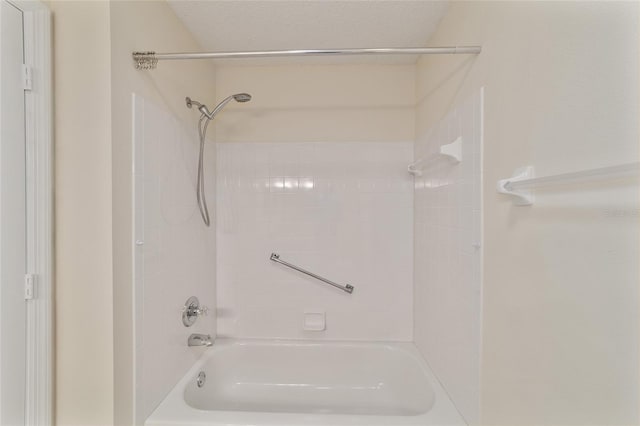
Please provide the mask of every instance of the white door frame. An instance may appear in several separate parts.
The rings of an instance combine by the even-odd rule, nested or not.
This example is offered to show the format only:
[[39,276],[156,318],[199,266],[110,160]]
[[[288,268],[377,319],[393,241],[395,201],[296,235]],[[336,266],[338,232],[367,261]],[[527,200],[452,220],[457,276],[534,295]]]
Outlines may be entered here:
[[53,425],[53,163],[52,132],[52,74],[51,15],[48,7],[43,2],[32,0],[8,0],[24,13],[24,52],[25,64],[30,71],[30,82],[26,82],[25,96],[27,203],[27,272],[35,277],[33,299],[27,300],[26,313],[26,364],[25,425]]

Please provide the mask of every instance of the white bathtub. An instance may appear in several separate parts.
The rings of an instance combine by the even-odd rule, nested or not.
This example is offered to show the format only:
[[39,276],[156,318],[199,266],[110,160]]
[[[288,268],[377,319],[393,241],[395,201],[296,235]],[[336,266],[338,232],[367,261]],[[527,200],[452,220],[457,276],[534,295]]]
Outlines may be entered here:
[[[175,387],[146,421],[146,426],[187,425],[270,425],[274,426],[315,425],[331,426],[348,425],[462,425],[466,424],[414,346],[408,343],[334,343],[266,341],[242,341],[218,339],[189,372]],[[196,378],[202,370],[207,376],[203,387],[197,387]]]

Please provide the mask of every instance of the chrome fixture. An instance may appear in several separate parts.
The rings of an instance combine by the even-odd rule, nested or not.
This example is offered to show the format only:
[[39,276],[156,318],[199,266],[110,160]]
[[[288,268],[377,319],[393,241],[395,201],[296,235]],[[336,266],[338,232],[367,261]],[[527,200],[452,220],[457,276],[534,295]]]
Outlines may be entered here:
[[203,305],[201,306],[197,297],[191,296],[186,302],[183,308],[182,319],[183,324],[187,327],[189,327],[194,324],[199,316],[207,315],[209,309]]
[[217,113],[221,110],[232,100],[242,103],[247,102],[251,100],[251,95],[244,93],[240,93],[229,96],[222,101],[210,112],[206,105],[194,100],[189,97],[185,98],[186,104],[188,108],[196,106],[201,113],[198,125],[200,143],[198,167],[197,180],[197,202],[201,215],[206,226],[210,226],[210,220],[205,193],[204,180],[204,167],[203,163],[204,151],[204,146],[207,128],[210,121],[213,120]]
[[200,334],[194,333],[189,336],[188,341],[188,346],[193,347],[200,346],[204,346],[208,347],[213,345],[213,342],[210,335]]
[[226,98],[217,105],[213,112],[209,112],[207,106],[191,99],[190,97],[186,97],[186,104],[188,108],[192,108],[193,105],[196,105],[201,113],[207,116],[208,119],[213,119],[217,112],[223,108],[229,102],[233,99],[240,103],[247,102],[251,100],[251,95],[244,93],[240,93],[238,94],[232,95]]
[[344,285],[344,286],[327,279],[284,261],[280,259],[279,255],[275,253],[271,253],[270,260],[281,264],[302,273],[324,282],[342,290],[350,294],[353,292],[354,288],[352,285],[348,284]]
[[150,70],[155,69],[159,60],[207,59],[235,59],[281,57],[318,56],[343,56],[402,55],[447,54],[478,54],[482,51],[480,46],[455,46],[451,47],[423,47],[401,48],[358,48],[336,49],[309,49],[287,50],[254,51],[224,52],[182,53],[157,53],[153,51],[132,52],[136,69]]
[[198,388],[202,388],[205,384],[206,380],[206,374],[204,371],[200,371],[198,375],[196,381],[197,386]]

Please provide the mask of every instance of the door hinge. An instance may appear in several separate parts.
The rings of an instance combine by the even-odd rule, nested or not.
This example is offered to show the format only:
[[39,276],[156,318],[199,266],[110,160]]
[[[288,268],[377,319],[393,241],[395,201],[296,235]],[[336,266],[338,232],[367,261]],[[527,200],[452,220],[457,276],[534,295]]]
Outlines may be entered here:
[[31,300],[35,298],[35,284],[37,275],[35,274],[26,274],[25,276],[24,289],[24,296],[25,300]]
[[23,64],[22,69],[23,67],[23,89],[26,91],[30,91],[32,90],[33,82],[33,69],[30,65]]

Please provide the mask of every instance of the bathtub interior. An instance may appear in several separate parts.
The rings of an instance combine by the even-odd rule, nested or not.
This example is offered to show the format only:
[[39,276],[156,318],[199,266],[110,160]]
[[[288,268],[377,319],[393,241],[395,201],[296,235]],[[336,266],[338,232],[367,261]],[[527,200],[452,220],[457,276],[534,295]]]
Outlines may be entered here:
[[435,403],[435,395],[425,371],[413,356],[388,345],[370,345],[281,343],[275,344],[241,344],[231,345],[219,351],[204,363],[201,370],[210,380],[199,388],[194,380],[189,381],[184,391],[184,400],[191,407],[202,410],[287,413],[399,416],[414,416],[428,412]]

